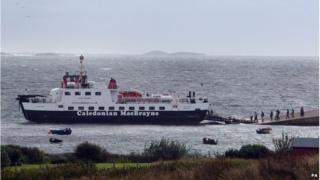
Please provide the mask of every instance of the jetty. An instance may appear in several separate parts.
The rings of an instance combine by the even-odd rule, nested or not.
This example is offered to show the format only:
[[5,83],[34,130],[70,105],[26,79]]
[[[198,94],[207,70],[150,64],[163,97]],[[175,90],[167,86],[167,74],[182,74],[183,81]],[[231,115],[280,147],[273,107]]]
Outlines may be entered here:
[[[289,118],[286,118],[286,115],[281,115],[279,120],[271,120],[269,117],[264,119],[264,122],[262,122],[260,118],[258,121],[258,123],[254,123],[254,124],[263,125],[285,125],[304,126],[319,126],[319,110],[315,110],[313,111],[308,111],[304,113],[304,116],[300,116],[300,113],[295,113],[293,118],[292,116],[291,118],[291,113]],[[284,114],[283,111],[282,114]]]
[[209,114],[205,117],[205,121],[207,122],[203,122],[200,124],[204,125],[208,124],[221,125],[222,123],[225,124],[236,124],[243,123],[248,124],[252,123],[251,121],[243,119],[239,119],[234,117],[224,117],[220,115],[216,114]]

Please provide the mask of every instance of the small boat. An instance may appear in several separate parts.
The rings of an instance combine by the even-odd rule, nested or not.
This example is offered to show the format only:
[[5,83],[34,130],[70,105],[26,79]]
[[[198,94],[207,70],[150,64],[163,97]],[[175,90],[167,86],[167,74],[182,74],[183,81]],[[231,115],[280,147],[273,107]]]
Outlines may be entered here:
[[203,138],[203,144],[210,144],[215,145],[219,142],[217,140],[209,138]]
[[270,127],[266,127],[268,128],[260,128],[255,131],[259,134],[270,134],[272,130]]
[[69,128],[66,128],[64,129],[50,129],[48,133],[49,134],[66,135],[70,135],[72,132],[73,131]]
[[49,139],[50,143],[61,143],[63,140],[58,139],[54,138],[51,138]]

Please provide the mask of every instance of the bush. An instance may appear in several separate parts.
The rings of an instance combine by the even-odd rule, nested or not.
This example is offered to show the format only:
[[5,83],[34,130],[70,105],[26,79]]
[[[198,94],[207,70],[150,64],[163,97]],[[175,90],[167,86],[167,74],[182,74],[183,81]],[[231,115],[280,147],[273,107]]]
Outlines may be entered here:
[[12,164],[23,163],[21,162],[33,164],[34,163],[41,163],[45,162],[46,157],[45,153],[37,148],[19,147],[21,146],[13,145],[5,145],[1,146],[1,150],[2,149],[8,153],[9,157],[11,160]]
[[263,145],[253,144],[249,144],[247,145],[243,145],[240,150],[239,153],[240,157],[243,158],[258,158],[265,157],[270,154],[270,150],[264,146]]
[[8,155],[7,151],[6,151],[3,149],[1,149],[1,167],[3,167],[10,166],[11,162],[11,161]]
[[76,157],[80,159],[81,160],[86,161],[101,162],[106,160],[109,153],[106,150],[95,144],[87,143],[89,142],[85,142],[80,144],[76,147],[75,152]]
[[169,160],[178,159],[182,157],[187,154],[188,150],[186,149],[186,145],[182,143],[180,143],[176,141],[171,141],[167,139],[163,138],[159,141],[154,141],[148,146],[150,147],[145,147],[143,155],[149,158],[153,161],[156,160]]
[[239,150],[235,149],[230,149],[225,152],[225,157],[233,158],[238,157],[240,157],[240,153]]
[[294,137],[289,137],[287,133],[282,133],[282,137],[277,139],[278,138],[274,138],[273,141],[273,142],[275,149],[275,151],[278,153],[286,153],[291,150],[292,149],[290,149],[294,139]]
[[43,163],[45,160],[45,154],[42,150],[41,152],[38,148],[31,148],[25,147],[21,147],[20,149],[24,157],[25,162],[28,163],[32,163],[30,164],[37,163]]
[[8,146],[7,148],[4,148],[6,152],[7,152],[11,162],[11,165],[21,165],[21,164],[23,161],[23,157],[22,153],[20,149]]

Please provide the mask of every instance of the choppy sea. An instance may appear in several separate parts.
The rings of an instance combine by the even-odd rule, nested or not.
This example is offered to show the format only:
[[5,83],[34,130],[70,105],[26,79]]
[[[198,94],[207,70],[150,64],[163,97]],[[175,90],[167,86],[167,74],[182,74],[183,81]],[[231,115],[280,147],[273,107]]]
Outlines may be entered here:
[[[115,55],[85,55],[85,68],[90,79],[97,82],[107,82],[111,76],[116,80],[122,88],[127,89],[131,88],[153,93],[174,92],[180,95],[187,95],[187,91],[195,91],[201,95],[207,96],[213,107],[214,112],[223,116],[233,116],[239,118],[248,118],[255,111],[269,112],[276,109],[284,110],[293,108],[297,111],[302,105],[306,111],[319,109],[319,57],[247,57],[203,56],[147,56],[129,55],[125,56]],[[281,126],[272,126],[272,134],[262,135],[257,135],[255,130],[262,126],[254,125],[222,125],[188,126],[131,125],[74,124],[70,125],[58,124],[35,124],[25,120],[15,99],[18,94],[48,94],[50,89],[59,86],[65,71],[74,72],[79,71],[79,63],[78,56],[72,55],[57,55],[23,56],[1,56],[1,144],[14,144],[25,146],[37,147],[49,153],[72,152],[77,144],[86,141],[98,144],[111,152],[124,154],[132,152],[141,152],[145,145],[154,140],[159,140],[164,137],[183,142],[193,151],[204,154],[219,152],[223,152],[229,148],[238,148],[244,144],[256,143],[263,144],[272,149],[272,138],[280,137],[283,131],[293,136],[308,137],[319,137],[319,127]],[[48,134],[49,128],[63,128],[70,127],[73,131],[72,135],[60,137],[65,141],[61,144],[50,144],[48,139],[53,136]],[[219,144],[215,146],[201,144],[203,136],[218,139]]]

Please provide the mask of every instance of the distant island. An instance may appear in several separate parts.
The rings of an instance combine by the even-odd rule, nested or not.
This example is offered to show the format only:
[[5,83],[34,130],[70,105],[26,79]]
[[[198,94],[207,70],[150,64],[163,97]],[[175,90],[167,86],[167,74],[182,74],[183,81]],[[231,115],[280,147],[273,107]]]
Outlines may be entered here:
[[36,53],[33,55],[38,56],[58,56],[62,54],[51,52],[47,52],[45,53]]
[[69,53],[60,53],[50,52],[46,52],[44,53],[36,53],[33,55],[38,56],[75,56],[75,54]]
[[[70,53],[65,53],[47,52],[42,52],[38,53],[32,52],[1,52],[1,56],[76,56],[76,54]],[[173,52],[171,53],[163,51],[158,50],[154,50],[143,54],[139,54],[145,56],[206,56],[208,55],[203,53],[189,52],[183,52],[185,51],[177,52]],[[100,55],[109,55],[107,54],[103,54],[103,53]],[[123,54],[121,55],[126,55],[127,54]],[[122,54],[118,54],[120,55]],[[135,55],[137,55],[136,53]]]
[[1,56],[12,56],[12,54],[11,53],[1,52]]
[[42,53],[26,52],[1,52],[1,56],[75,56],[75,54],[69,53],[63,53],[47,52]]
[[206,56],[206,54],[202,53],[186,52],[176,52],[170,53],[158,50],[153,50],[155,51],[150,51],[142,55],[153,56]]

